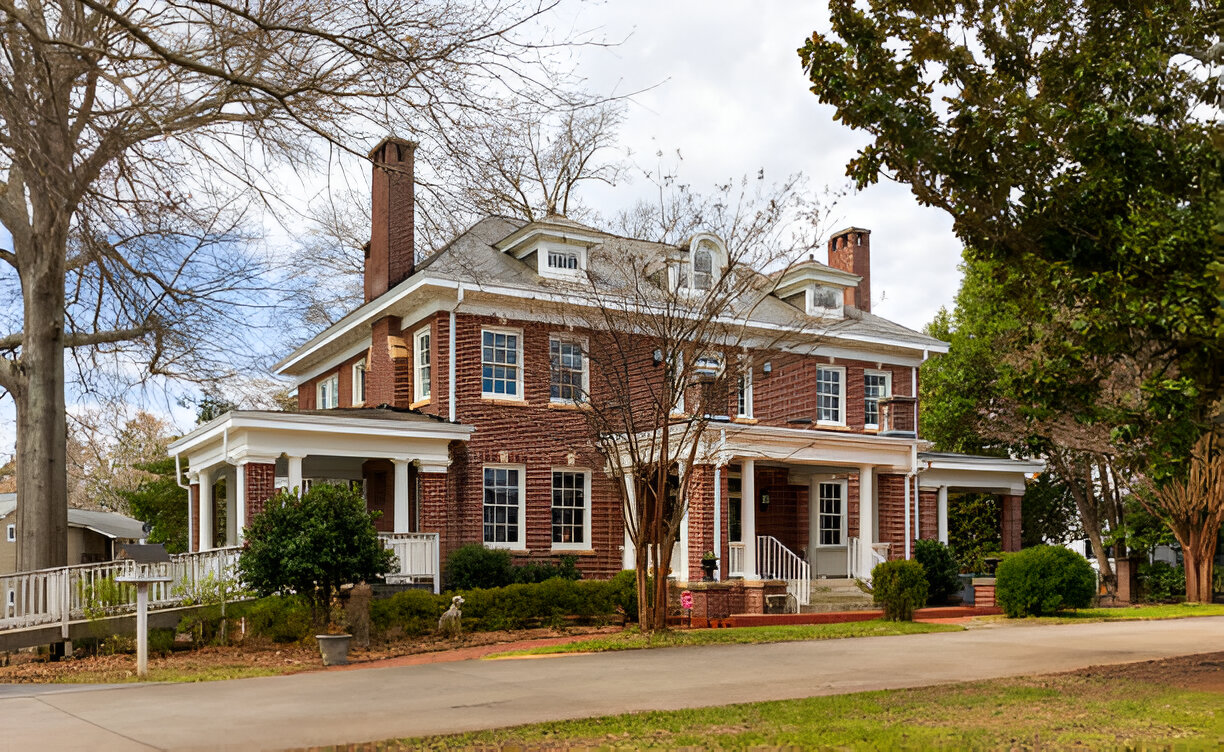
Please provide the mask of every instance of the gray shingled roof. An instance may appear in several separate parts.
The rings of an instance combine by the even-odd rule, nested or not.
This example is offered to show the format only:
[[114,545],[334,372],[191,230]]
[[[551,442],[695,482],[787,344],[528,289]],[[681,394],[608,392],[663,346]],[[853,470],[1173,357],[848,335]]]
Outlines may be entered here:
[[[136,540],[144,537],[143,522],[115,512],[68,508],[68,526],[89,529],[111,538]],[[17,497],[15,493],[0,494],[0,518],[6,517],[16,509]]]

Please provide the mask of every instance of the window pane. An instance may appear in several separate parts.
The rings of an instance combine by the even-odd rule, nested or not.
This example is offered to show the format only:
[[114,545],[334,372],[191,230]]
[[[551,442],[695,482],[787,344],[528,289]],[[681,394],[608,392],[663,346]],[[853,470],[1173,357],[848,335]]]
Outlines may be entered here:
[[496,543],[513,542],[519,541],[519,470],[510,468],[484,468],[484,504],[483,515],[484,541]]
[[833,369],[819,369],[817,380],[817,418],[822,421],[841,422],[841,371]]
[[552,542],[568,544],[585,544],[586,473],[578,472],[557,471],[552,474]]

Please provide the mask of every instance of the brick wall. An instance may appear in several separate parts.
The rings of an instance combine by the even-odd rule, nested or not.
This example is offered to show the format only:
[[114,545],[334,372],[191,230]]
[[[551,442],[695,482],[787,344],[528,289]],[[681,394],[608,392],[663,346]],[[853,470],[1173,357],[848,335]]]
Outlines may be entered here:
[[879,509],[878,519],[880,528],[878,535],[878,541],[891,543],[889,554],[890,559],[904,558],[905,524],[905,476],[896,474],[877,474],[876,479],[878,493],[877,498]]
[[[809,488],[805,485],[789,485],[788,480],[789,471],[785,468],[757,466],[755,482],[756,530],[758,535],[768,535],[776,538],[784,545],[795,552],[807,547],[809,530],[808,507]],[[761,493],[768,493],[770,501],[768,508],[761,508]]]
[[697,580],[703,577],[701,562],[704,551],[716,549],[713,536],[714,526],[714,467],[710,465],[695,465],[689,473],[689,487],[688,572],[690,580]]
[[246,521],[248,525],[256,516],[262,512],[267,501],[275,495],[275,463],[255,463],[246,463],[245,470],[245,485]]
[[200,487],[199,483],[191,483],[189,489],[189,503],[191,519],[191,539],[189,542],[189,550],[193,552],[199,551],[200,521]]
[[366,502],[368,510],[380,513],[375,520],[375,527],[380,532],[393,532],[395,528],[394,503],[394,464],[385,458],[363,462],[362,473],[366,483]]
[[919,495],[920,517],[919,538],[924,539],[936,539],[938,535],[938,493],[934,491],[920,491]]
[[[912,396],[912,368],[867,361],[818,356],[806,356],[778,353],[754,353],[754,362],[758,364],[753,374],[754,417],[763,424],[794,428],[808,427],[823,430],[865,431],[865,371],[883,371],[891,374],[892,390],[893,395]],[[817,409],[816,379],[818,371],[823,365],[845,368],[845,429],[816,425]],[[792,424],[787,421],[797,418],[809,418],[813,422],[809,425]],[[767,361],[771,364],[771,375],[765,376],[760,366]]]
[[1022,518],[1021,496],[1015,495],[1001,495],[1001,544],[1003,552],[1012,552],[1021,550],[1022,542],[1021,532]]

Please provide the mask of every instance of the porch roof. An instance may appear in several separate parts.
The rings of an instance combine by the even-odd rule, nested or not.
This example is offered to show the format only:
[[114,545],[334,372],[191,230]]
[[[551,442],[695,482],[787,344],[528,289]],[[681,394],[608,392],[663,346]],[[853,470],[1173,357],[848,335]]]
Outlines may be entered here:
[[990,493],[1024,494],[1026,476],[1044,471],[1045,463],[1038,459],[1018,459],[940,452],[919,452],[917,457],[920,467],[920,487],[928,489],[946,487]]
[[710,423],[706,432],[713,435],[712,453],[723,462],[735,458],[742,458],[810,465],[870,466],[907,472],[913,468],[914,450],[923,442],[907,438],[817,429],[788,428],[755,424],[725,423]]
[[476,429],[413,410],[381,407],[302,411],[295,413],[278,411],[246,410],[232,411],[204,424],[172,443],[167,450],[173,457],[186,456],[191,470],[196,471],[223,463],[272,462],[282,454],[301,457],[313,455],[383,459],[418,460],[424,465],[445,467],[449,462],[449,442],[466,441]]

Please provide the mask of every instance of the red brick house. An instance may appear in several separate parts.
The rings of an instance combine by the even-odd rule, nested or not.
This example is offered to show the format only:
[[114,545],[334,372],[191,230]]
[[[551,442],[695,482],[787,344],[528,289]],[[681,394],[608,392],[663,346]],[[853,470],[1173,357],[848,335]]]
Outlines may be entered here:
[[[583,355],[582,331],[565,322],[565,305],[585,305],[567,283],[612,236],[557,216],[533,224],[494,216],[480,221],[432,256],[416,262],[413,234],[413,144],[388,139],[373,151],[372,231],[366,259],[364,304],[280,361],[277,372],[296,381],[299,412],[236,411],[199,427],[170,447],[191,472],[191,548],[237,543],[245,523],[279,487],[299,487],[322,480],[360,484],[388,536],[428,536],[436,559],[466,542],[509,549],[522,560],[575,554],[585,575],[605,578],[634,562],[621,513],[625,479],[612,476],[569,392],[587,383],[592,365]],[[878,558],[908,556],[913,539],[947,537],[946,500],[949,488],[1004,493],[1003,535],[1006,549],[1019,548],[1019,501],[1026,474],[1040,469],[1040,463],[929,453],[916,433],[918,368],[927,357],[946,351],[946,344],[870,313],[870,231],[852,226],[832,236],[827,264],[811,259],[782,271],[767,302],[751,314],[775,330],[795,326],[792,339],[802,340],[804,321],[819,320],[821,336],[798,346],[758,353],[737,386],[729,414],[709,424],[706,450],[691,476],[690,508],[672,571],[680,580],[700,578],[702,552],[717,550],[723,577],[864,575]],[[658,247],[659,253],[682,259],[694,287],[718,260],[719,239],[701,235],[686,245]]]

